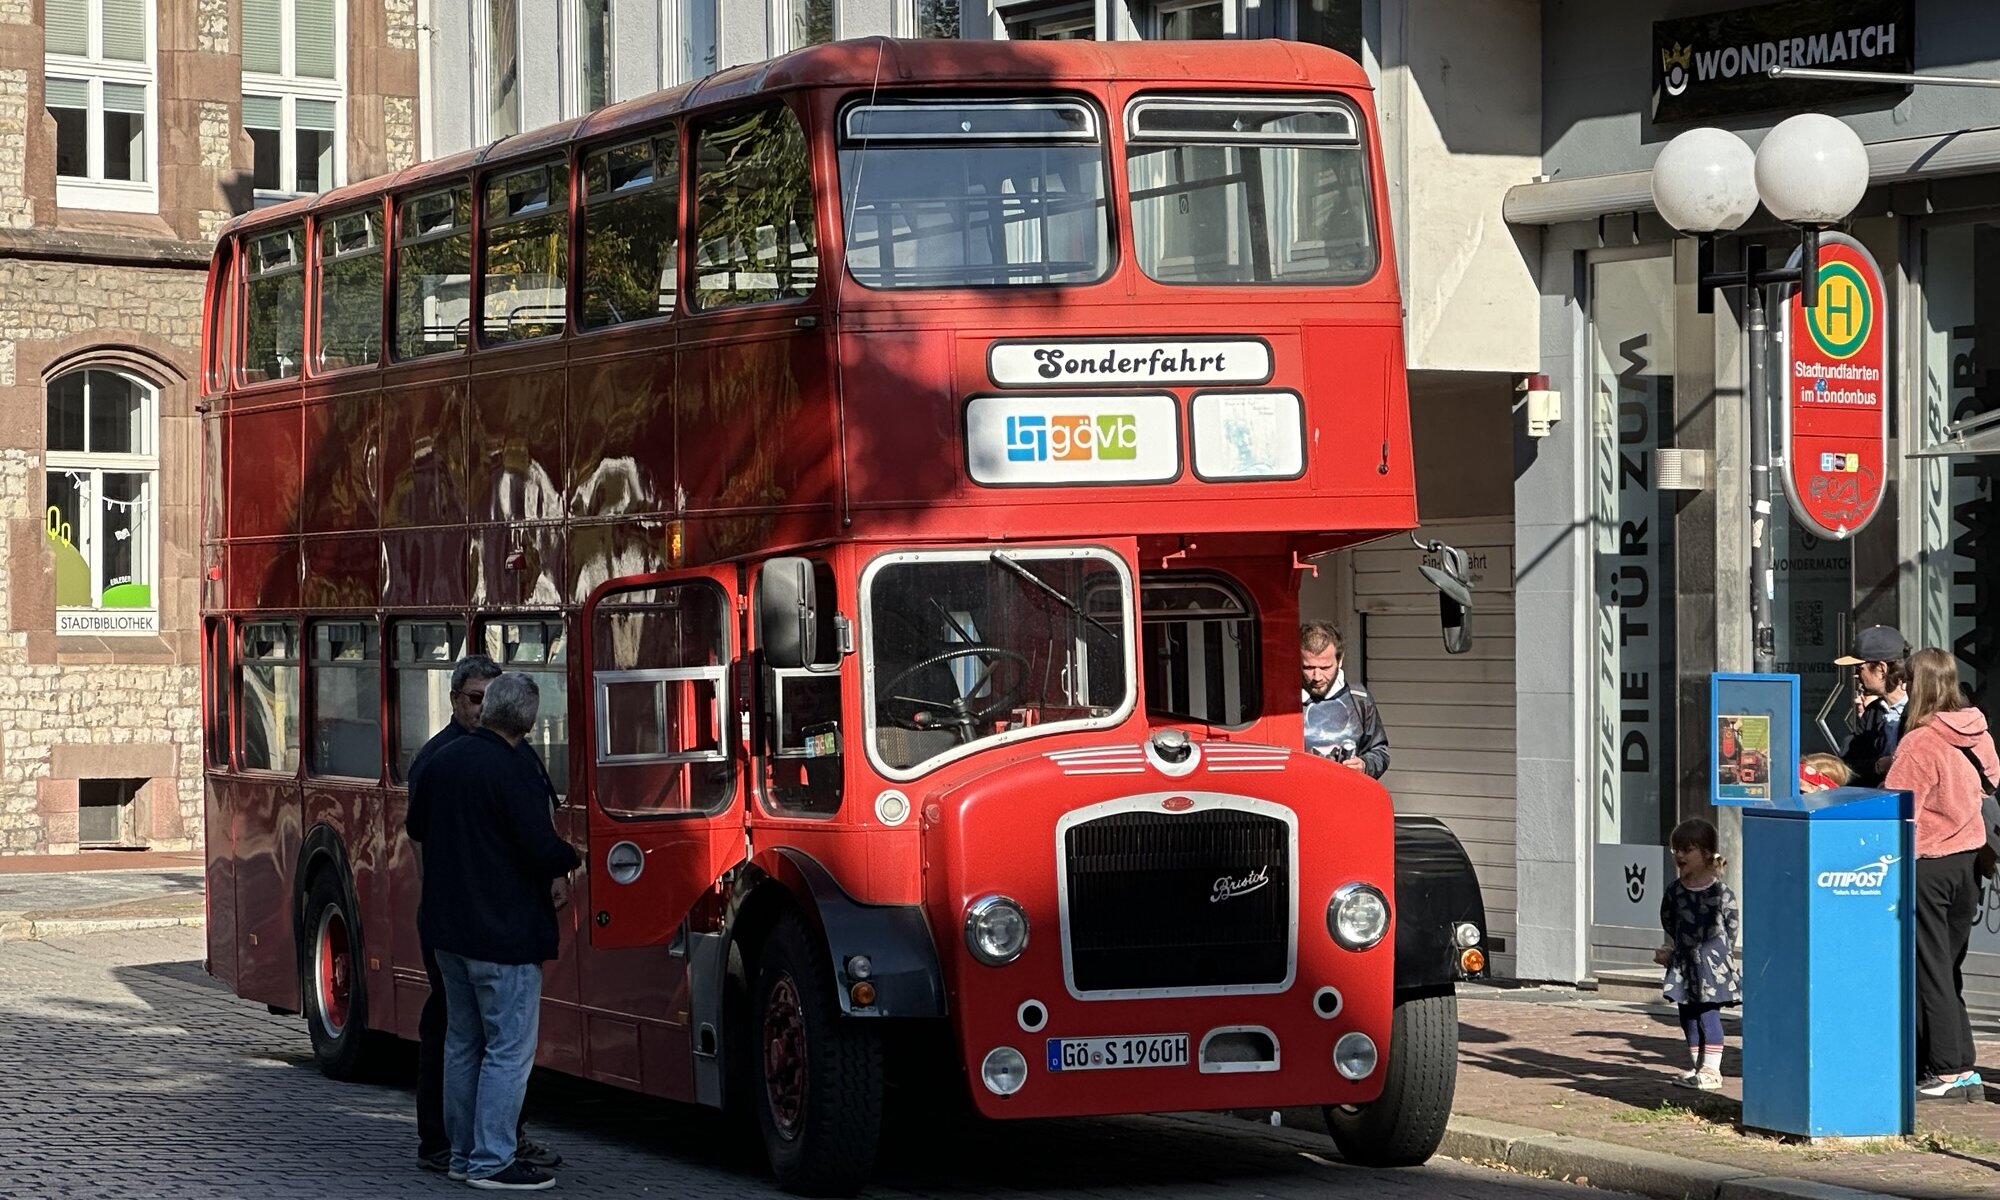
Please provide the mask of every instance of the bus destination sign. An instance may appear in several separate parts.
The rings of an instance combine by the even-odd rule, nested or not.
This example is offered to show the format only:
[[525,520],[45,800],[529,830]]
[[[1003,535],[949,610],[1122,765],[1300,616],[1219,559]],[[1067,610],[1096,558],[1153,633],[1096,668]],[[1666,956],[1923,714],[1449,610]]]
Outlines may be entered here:
[[1869,252],[1850,236],[1829,232],[1820,235],[1816,305],[1805,308],[1802,289],[1794,287],[1785,305],[1782,329],[1784,400],[1780,413],[1784,484],[1795,516],[1808,531],[1835,539],[1849,538],[1867,524],[1880,508],[1886,464],[1888,335],[1883,276]]
[[1265,384],[1272,378],[1273,363],[1270,345],[1258,338],[1193,338],[1178,339],[1096,338],[1058,340],[1005,340],[993,342],[988,351],[988,371],[994,385],[1010,388],[1065,386],[1125,386],[1148,387],[1203,384]]
[[967,467],[973,481],[988,486],[1054,486],[1086,484],[1169,483],[1181,474],[1178,407],[1173,396],[1161,392],[1105,396],[977,396],[968,401],[965,414]]

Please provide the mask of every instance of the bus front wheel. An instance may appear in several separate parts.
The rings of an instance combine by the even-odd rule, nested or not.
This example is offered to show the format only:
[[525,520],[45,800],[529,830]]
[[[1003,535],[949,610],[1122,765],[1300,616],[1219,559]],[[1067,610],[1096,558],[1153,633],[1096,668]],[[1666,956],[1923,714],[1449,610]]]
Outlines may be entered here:
[[1335,1106],[1324,1109],[1331,1136],[1344,1159],[1358,1166],[1398,1167],[1422,1164],[1434,1154],[1443,1140],[1455,1091],[1458,1044],[1458,1023],[1455,993],[1447,992],[1399,1000],[1395,1007],[1382,1094],[1375,1102],[1360,1106]]
[[328,1077],[345,1081],[371,1077],[384,1069],[384,1036],[367,1029],[367,991],[360,966],[365,960],[348,893],[337,870],[323,869],[316,873],[304,896],[303,946],[301,957],[301,988],[304,1012],[317,1064]]
[[883,1050],[878,1035],[839,1012],[832,970],[824,948],[796,914],[785,914],[762,945],[753,992],[751,1052],[755,1057],[753,1098],[761,1136],[772,1172],[784,1189],[801,1195],[844,1196],[860,1191],[872,1170],[881,1132],[884,1094]]

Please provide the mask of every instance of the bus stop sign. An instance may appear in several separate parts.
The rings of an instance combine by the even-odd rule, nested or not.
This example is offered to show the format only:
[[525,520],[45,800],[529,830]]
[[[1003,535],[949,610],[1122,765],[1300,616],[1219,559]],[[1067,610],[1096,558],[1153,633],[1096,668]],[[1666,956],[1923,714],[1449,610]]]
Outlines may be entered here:
[[1786,389],[1780,420],[1785,485],[1793,513],[1806,530],[1835,539],[1848,538],[1867,525],[1880,507],[1885,474],[1888,407],[1888,318],[1883,277],[1871,255],[1858,241],[1837,231],[1820,234],[1817,305],[1809,310],[1803,304],[1803,289],[1794,286],[1783,310],[1781,345],[1784,361],[1778,374]]

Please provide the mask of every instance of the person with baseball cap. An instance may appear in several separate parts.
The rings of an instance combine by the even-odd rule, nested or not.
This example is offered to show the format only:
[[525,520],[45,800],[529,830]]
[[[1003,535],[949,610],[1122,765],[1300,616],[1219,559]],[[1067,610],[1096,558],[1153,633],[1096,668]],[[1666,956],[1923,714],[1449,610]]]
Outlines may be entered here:
[[1854,700],[1859,713],[1855,728],[1840,752],[1853,774],[1853,786],[1881,787],[1899,740],[1903,712],[1907,703],[1908,660],[1911,648],[1896,628],[1879,625],[1864,628],[1856,635],[1850,654],[1835,659],[1837,665],[1855,667],[1858,686]]

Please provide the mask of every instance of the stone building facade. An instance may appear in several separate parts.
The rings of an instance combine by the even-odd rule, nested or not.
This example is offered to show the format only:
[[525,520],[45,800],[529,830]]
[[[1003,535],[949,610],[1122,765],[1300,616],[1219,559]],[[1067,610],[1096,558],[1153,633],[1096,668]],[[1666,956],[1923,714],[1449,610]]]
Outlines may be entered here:
[[418,155],[415,0],[0,0],[0,854],[73,852],[88,844],[190,849],[202,838],[198,572],[201,466],[199,351],[207,264],[215,231],[250,205],[395,170]]

